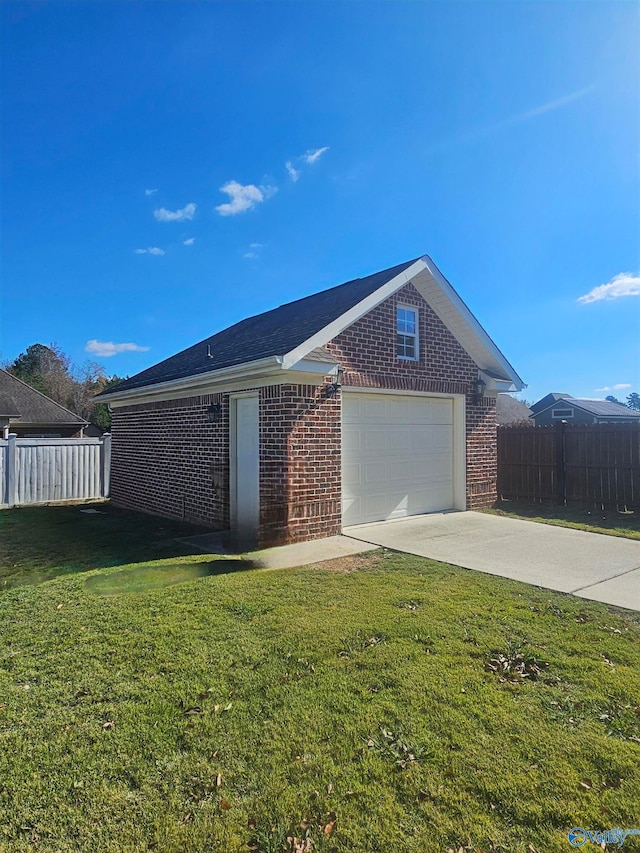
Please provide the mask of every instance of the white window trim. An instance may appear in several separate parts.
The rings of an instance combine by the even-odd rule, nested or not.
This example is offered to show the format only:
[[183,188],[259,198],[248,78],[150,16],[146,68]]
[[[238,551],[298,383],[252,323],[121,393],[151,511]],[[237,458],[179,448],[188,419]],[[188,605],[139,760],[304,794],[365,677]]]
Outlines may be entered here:
[[[556,408],[552,410],[552,418],[557,419],[565,419],[574,417],[574,410],[565,408]],[[556,414],[556,412],[563,412],[564,414]],[[565,414],[569,410],[570,414]]]
[[415,340],[415,357],[404,356],[396,354],[396,359],[401,360],[416,362],[420,360],[419,320],[420,320],[419,308],[415,306],[402,303],[397,303],[396,306],[394,332],[394,348],[397,348],[397,335],[399,334],[397,329],[398,317],[398,310],[402,309],[413,312],[415,316],[415,335],[413,336]]

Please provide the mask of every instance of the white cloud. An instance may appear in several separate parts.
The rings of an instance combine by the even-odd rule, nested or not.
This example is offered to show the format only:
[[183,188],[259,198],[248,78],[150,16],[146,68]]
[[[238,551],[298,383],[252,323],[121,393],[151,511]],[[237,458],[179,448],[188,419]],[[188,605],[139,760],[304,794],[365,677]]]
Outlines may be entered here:
[[595,90],[596,86],[592,84],[582,88],[567,95],[553,100],[513,117],[512,121],[525,121],[543,114],[560,108],[574,101],[582,98],[590,94]]
[[242,255],[246,259],[256,259],[260,257],[259,251],[262,247],[262,243],[254,242],[249,245],[249,249]]
[[164,250],[158,247],[149,247],[145,249],[141,248],[135,249],[135,254],[149,254],[159,256],[166,254]]
[[155,194],[159,190],[155,189],[145,189],[145,196],[151,196]]
[[167,210],[166,208],[162,208],[154,210],[154,215],[157,220],[163,222],[179,221],[192,220],[195,214],[197,207],[196,203],[188,203],[184,208],[174,211]]
[[294,167],[291,161],[287,161],[285,166],[289,175],[291,179],[295,182],[300,178],[301,171],[295,168]]
[[578,303],[587,304],[598,301],[607,300],[611,300],[627,296],[640,296],[640,275],[635,275],[630,272],[624,272],[613,277],[610,282],[598,286],[594,288],[586,294],[578,298]]
[[183,241],[183,245],[187,246],[191,246],[195,244],[195,239],[196,238],[193,237],[186,239]]
[[101,357],[110,357],[123,352],[144,352],[149,351],[150,347],[139,345],[131,342],[126,343],[103,342],[93,339],[88,341],[85,347],[85,351]]
[[609,392],[613,390],[617,390],[618,391],[627,389],[631,387],[631,383],[619,383],[612,386],[605,386],[601,388],[593,389],[597,392]]
[[267,186],[243,185],[233,179],[221,187],[220,191],[227,194],[230,198],[230,202],[224,203],[216,206],[215,210],[222,216],[233,216],[251,209],[272,196],[277,192],[277,187]]
[[328,146],[316,149],[311,149],[307,151],[302,155],[302,159],[308,164],[312,164],[316,162],[329,148]]

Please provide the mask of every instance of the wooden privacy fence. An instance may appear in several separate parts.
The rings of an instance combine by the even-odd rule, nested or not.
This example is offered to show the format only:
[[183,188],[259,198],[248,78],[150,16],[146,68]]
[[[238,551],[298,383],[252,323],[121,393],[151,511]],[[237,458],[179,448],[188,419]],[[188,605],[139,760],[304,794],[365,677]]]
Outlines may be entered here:
[[10,435],[8,439],[0,439],[0,507],[6,507],[30,505],[61,501],[105,498],[109,495],[111,436],[107,434],[100,438],[30,439]]
[[601,424],[571,425],[560,423],[554,426],[498,428],[498,495],[504,498],[537,501],[550,500],[560,504],[575,502],[589,503],[606,508],[640,508],[640,424]]

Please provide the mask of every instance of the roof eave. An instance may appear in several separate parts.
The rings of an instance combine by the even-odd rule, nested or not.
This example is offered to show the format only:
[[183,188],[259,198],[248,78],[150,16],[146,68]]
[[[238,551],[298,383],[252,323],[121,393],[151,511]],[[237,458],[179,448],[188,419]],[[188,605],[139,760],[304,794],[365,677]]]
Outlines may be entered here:
[[480,369],[479,372],[486,386],[485,391],[489,393],[489,395],[500,393],[510,393],[522,390],[523,389],[519,387],[510,379],[503,379],[493,376],[489,373]]
[[109,403],[134,404],[136,398],[143,397],[170,398],[170,393],[177,392],[192,391],[194,395],[214,391],[217,385],[227,384],[231,381],[249,378],[262,378],[269,375],[280,375],[283,369],[282,356],[270,356],[265,358],[200,374],[123,390],[119,392],[116,390],[99,395],[99,400]]
[[285,368],[291,368],[313,350],[323,346],[406,284],[410,282],[417,274],[426,268],[425,260],[420,258],[380,287],[294,349],[284,355],[283,364]]
[[[426,254],[423,258],[426,267],[449,301],[464,319],[472,332],[484,348],[486,348],[500,366],[504,374],[504,378],[512,381],[514,387],[510,390],[519,391],[524,390],[527,386],[504,355],[449,282],[440,271],[435,262]],[[478,365],[481,369],[484,365]]]

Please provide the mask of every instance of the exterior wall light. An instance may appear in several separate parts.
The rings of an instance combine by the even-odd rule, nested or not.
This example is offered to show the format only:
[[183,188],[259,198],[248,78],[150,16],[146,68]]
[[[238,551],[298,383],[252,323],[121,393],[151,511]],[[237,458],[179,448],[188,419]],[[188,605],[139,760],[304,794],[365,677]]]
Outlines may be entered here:
[[335,396],[339,389],[342,387],[344,374],[344,368],[338,366],[336,373],[336,377],[334,381],[327,386],[326,393],[326,397],[331,397]]
[[207,410],[207,418],[210,423],[219,423],[222,419],[222,404],[219,402],[210,405]]
[[484,392],[486,387],[486,382],[480,377],[478,377],[471,387],[472,399],[474,403],[479,404],[484,396]]

